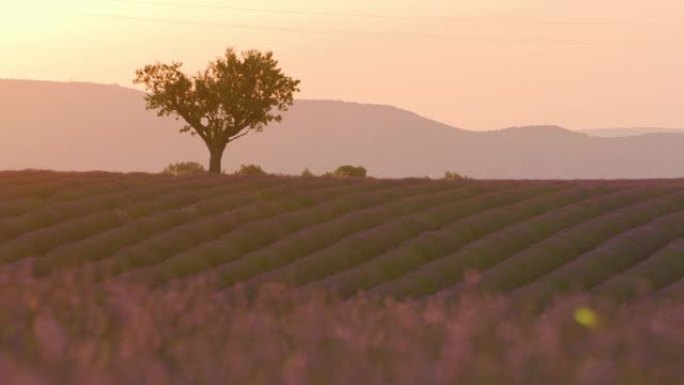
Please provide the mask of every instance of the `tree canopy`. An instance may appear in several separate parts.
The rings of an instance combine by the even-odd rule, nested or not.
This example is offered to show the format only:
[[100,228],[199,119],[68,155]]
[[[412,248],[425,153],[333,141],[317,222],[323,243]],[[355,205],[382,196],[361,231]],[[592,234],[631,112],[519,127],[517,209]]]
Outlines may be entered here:
[[181,131],[197,135],[204,141],[210,153],[210,173],[221,173],[221,159],[227,144],[252,132],[260,132],[272,121],[280,122],[284,111],[293,104],[293,96],[299,89],[300,81],[285,75],[274,58],[272,52],[261,52],[253,49],[239,53],[229,48],[224,55],[209,63],[206,69],[190,77],[181,71],[182,63],[174,61],[170,64],[158,63],[149,65],[137,70],[134,83],[143,85],[148,92],[145,98],[148,109],[156,110],[159,116],[173,116],[186,122]]

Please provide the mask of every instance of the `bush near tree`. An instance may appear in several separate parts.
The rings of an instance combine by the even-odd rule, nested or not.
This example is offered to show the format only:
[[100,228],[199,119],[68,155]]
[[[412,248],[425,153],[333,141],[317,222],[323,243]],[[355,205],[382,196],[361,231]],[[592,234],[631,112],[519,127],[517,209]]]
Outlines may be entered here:
[[333,172],[327,174],[327,175],[337,177],[358,177],[363,178],[367,177],[367,170],[361,166],[344,165],[339,167]]
[[302,173],[301,176],[305,178],[311,178],[316,176],[307,168],[305,168]]
[[268,174],[258,165],[250,164],[248,165],[241,165],[240,171],[239,169],[236,173],[236,174],[240,175],[259,176]]
[[203,173],[207,171],[204,166],[196,162],[186,161],[188,162],[178,162],[169,164],[162,172],[164,174],[178,175]]
[[460,174],[455,172],[447,171],[446,173],[445,171],[444,179],[447,180],[460,180],[469,179],[469,178]]

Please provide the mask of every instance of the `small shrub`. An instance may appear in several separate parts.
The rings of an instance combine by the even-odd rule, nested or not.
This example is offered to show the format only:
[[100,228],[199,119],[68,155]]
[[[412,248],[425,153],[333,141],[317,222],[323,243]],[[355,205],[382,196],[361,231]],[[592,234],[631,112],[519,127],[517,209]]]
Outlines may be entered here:
[[469,179],[469,178],[460,174],[455,172],[447,171],[446,173],[445,171],[444,179],[447,180],[464,180]]
[[364,167],[360,166],[343,165],[339,167],[333,172],[327,175],[338,177],[358,177],[363,178],[367,177],[367,171]]
[[260,167],[261,166],[251,164],[249,165],[241,165],[241,166],[240,170],[235,173],[239,175],[259,176],[268,174]]
[[311,178],[316,176],[307,168],[305,168],[302,173],[301,176],[305,178]]
[[161,172],[164,174],[178,175],[203,173],[207,171],[206,170],[203,165],[196,162],[179,162],[170,164]]

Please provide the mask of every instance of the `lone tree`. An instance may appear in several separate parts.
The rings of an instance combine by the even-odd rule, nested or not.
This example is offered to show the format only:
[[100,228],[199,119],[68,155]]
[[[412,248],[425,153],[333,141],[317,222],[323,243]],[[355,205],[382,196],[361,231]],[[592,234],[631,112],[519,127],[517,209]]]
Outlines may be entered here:
[[268,123],[282,120],[281,112],[286,111],[293,103],[293,94],[299,91],[299,81],[285,75],[279,67],[271,52],[262,53],[256,50],[249,50],[238,54],[232,49],[228,49],[225,55],[210,63],[206,69],[190,77],[181,71],[182,63],[174,61],[170,64],[156,63],[137,70],[134,84],[143,84],[148,92],[145,98],[148,109],[157,110],[159,116],[175,116],[176,120],[183,119],[186,124],[180,131],[198,135],[205,143],[210,153],[209,173],[221,173],[221,159],[227,145],[252,131],[261,132]]

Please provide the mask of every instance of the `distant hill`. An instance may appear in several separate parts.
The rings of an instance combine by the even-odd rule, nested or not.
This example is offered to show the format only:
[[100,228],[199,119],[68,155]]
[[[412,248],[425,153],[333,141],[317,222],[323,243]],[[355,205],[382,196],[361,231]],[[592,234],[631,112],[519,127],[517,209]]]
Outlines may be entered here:
[[[306,167],[318,174],[346,163],[365,166],[371,175],[380,177],[441,176],[448,170],[479,178],[641,178],[684,177],[684,134],[660,134],[615,138],[599,138],[553,126],[521,127],[485,132],[469,131],[455,128],[394,107],[333,101],[298,100],[281,124],[275,124],[260,134],[250,135],[230,145],[224,159],[224,167],[229,171],[239,168],[240,164],[256,163],[271,172],[298,174]],[[0,169],[46,168],[62,170],[159,171],[172,161],[191,160],[206,163],[208,156],[200,139],[177,133],[181,124],[171,119],[159,119],[154,112],[145,110],[142,92],[112,85],[0,80]]]
[[684,134],[684,129],[663,128],[645,127],[636,127],[634,128],[615,128],[595,129],[581,130],[580,132],[591,136],[600,137],[616,137],[635,136],[649,134],[674,133]]

